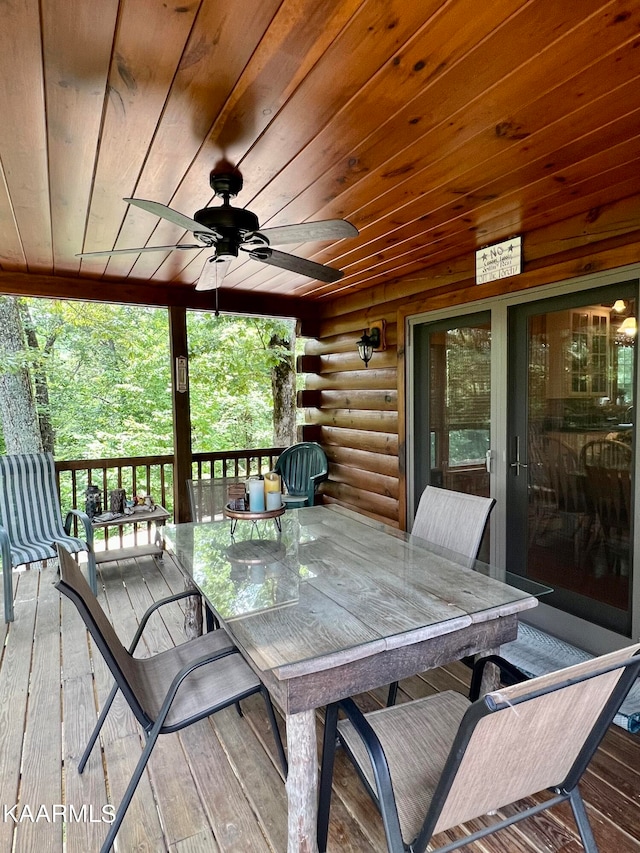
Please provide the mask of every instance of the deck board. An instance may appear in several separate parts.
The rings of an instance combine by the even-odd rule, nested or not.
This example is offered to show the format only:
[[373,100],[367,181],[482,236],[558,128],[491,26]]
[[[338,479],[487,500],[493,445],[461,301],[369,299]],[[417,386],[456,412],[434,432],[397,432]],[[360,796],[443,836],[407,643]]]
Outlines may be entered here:
[[[61,601],[53,585],[52,565],[40,571],[14,573],[16,621],[10,626],[0,662],[0,805],[20,810],[27,804],[33,812],[60,803],[86,809],[87,819],[67,822],[63,835],[62,823],[0,820],[0,849],[26,853],[35,849],[57,853],[90,853],[99,849],[109,827],[98,819],[110,796],[117,804],[142,750],[141,730],[123,701],[116,701],[103,730],[102,750],[96,745],[82,777],[76,767],[96,719],[97,711],[110,689],[110,676],[71,602]],[[256,695],[243,702],[243,718],[232,707],[177,734],[160,738],[122,827],[118,842],[120,850],[181,853],[282,853],[286,848],[286,795],[263,702]],[[601,852],[640,853],[640,739],[612,726],[581,785]],[[183,589],[184,577],[168,555],[161,560],[148,556],[100,565],[100,598],[121,637],[128,644],[145,609],[153,600]],[[338,753],[329,842],[330,853],[374,853],[385,850],[381,821],[343,756]],[[579,853],[581,849],[569,809],[564,806],[534,817],[502,833],[461,849],[465,853]],[[401,681],[400,702],[445,689],[467,689],[469,671],[460,662]],[[155,615],[140,656],[184,640],[185,603],[181,601]],[[387,697],[385,688],[357,697],[363,709],[379,707]],[[464,837],[483,823],[484,818],[448,832],[439,839]]]

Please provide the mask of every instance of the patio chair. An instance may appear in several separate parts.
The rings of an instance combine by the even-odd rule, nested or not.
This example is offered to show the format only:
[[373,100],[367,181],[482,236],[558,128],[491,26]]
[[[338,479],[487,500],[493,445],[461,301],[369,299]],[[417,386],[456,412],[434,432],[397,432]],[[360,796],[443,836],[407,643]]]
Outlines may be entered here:
[[[496,502],[493,498],[467,494],[428,485],[423,492],[419,503],[411,533],[429,543],[452,551],[472,561],[476,560],[490,512]],[[395,704],[398,686],[397,681],[390,684],[387,705]]]
[[[505,809],[506,817],[499,816],[492,824],[434,850],[452,851],[569,800],[585,851],[598,852],[578,784],[640,669],[640,643],[541,677],[498,690],[472,702],[456,692],[449,691],[363,715],[351,699],[335,703],[327,709],[320,787],[318,845],[322,853],[326,848],[336,735],[356,768],[366,788],[381,813],[389,853],[423,853],[434,836],[468,821]],[[514,810],[513,803],[549,789],[555,796]],[[337,722],[338,707],[345,712],[347,719]]]
[[[196,594],[194,589],[187,589],[154,603],[144,614],[129,649],[124,647],[73,559],[59,545],[60,577],[56,587],[75,604],[93,639],[115,679],[115,683],[107,699],[78,766],[79,774],[83,771],[117,693],[120,689],[131,710],[144,730],[146,743],[100,852],[105,853],[111,849],[124,817],[159,735],[178,731],[234,703],[241,714],[239,701],[259,692],[264,699],[278,754],[285,777],[287,770],[286,759],[269,694],[223,630],[215,630],[146,658],[136,658],[133,654],[151,615],[162,606]],[[102,773],[100,758],[97,764]]]
[[607,570],[628,570],[632,513],[631,500],[631,473],[633,453],[631,447],[623,442],[608,439],[588,442],[583,449],[584,467],[588,492],[596,512],[598,523],[597,537],[602,537]]
[[314,442],[302,442],[286,448],[279,457],[274,468],[275,472],[280,474],[287,491],[283,496],[283,501],[288,509],[314,505],[318,484],[328,478],[328,464],[326,456],[320,445]]
[[[75,509],[68,512],[63,526],[53,457],[49,452],[0,456],[0,548],[3,574],[5,622],[14,620],[12,568],[24,564],[55,558],[54,544],[59,543],[70,553],[88,552],[88,581],[93,591],[97,590],[96,565],[93,543],[93,529],[86,513]],[[80,519],[84,528],[85,540],[70,535],[72,520],[74,516]]]
[[472,560],[476,560],[489,515],[495,503],[493,498],[462,493],[431,486],[427,486],[421,496],[411,533],[433,544],[457,553]]
[[224,507],[228,501],[228,487],[232,484],[244,483],[247,478],[243,477],[229,476],[231,477],[193,479],[187,480],[187,486],[192,522],[207,522],[222,518]]

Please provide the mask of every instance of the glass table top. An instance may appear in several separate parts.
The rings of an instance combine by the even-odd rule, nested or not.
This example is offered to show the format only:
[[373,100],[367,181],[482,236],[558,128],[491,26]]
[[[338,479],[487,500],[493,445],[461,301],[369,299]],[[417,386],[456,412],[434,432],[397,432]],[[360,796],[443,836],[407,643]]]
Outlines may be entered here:
[[352,659],[408,643],[535,606],[536,597],[549,589],[433,546],[427,546],[424,541],[342,508],[322,506],[289,511],[282,516],[280,532],[272,520],[253,522],[240,519],[232,536],[229,520],[205,523],[169,525],[164,529],[167,546],[194,581],[235,640],[263,670],[277,669],[328,656]]

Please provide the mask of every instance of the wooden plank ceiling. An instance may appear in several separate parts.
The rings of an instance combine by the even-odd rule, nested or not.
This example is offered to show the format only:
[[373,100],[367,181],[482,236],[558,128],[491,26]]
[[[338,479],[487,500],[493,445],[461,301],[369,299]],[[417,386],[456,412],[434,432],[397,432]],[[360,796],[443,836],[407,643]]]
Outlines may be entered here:
[[[281,247],[286,251],[342,268],[345,278],[331,285],[242,258],[234,262],[221,292],[258,300],[277,296],[319,301],[375,286],[472,253],[478,247],[517,234],[526,234],[584,214],[593,221],[604,206],[628,197],[626,214],[601,225],[612,236],[640,228],[634,196],[640,192],[640,3],[597,0],[563,3],[552,0],[418,0],[187,0],[160,3],[156,0],[7,0],[0,31],[0,290],[29,292],[106,293],[134,303],[136,290],[149,294],[149,283],[189,300],[209,250],[136,254],[79,260],[78,252],[194,241],[181,228],[122,202],[127,196],[158,201],[190,216],[213,201],[208,174],[222,156],[240,167],[245,185],[234,204],[253,210],[263,227],[342,216],[357,225],[359,236],[334,242]],[[599,236],[597,227],[588,234],[557,232],[564,246]]]

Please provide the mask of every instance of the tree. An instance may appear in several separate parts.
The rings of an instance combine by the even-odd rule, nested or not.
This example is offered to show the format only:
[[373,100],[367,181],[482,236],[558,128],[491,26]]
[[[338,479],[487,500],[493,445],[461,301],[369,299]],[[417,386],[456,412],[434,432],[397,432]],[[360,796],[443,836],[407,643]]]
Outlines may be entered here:
[[25,344],[25,334],[20,314],[17,297],[0,297],[0,357],[3,367],[0,377],[0,415],[3,431],[5,453],[41,452],[43,447],[36,404],[30,377],[29,366]]
[[286,446],[294,443],[296,439],[296,390],[295,351],[295,330],[292,322],[288,329],[274,331],[269,341],[269,348],[274,357],[274,362],[271,368],[271,381],[273,401],[273,420],[274,426],[273,443],[275,447]]
[[[26,449],[51,449],[59,460],[172,453],[173,443],[168,317],[165,309],[33,298],[6,302],[0,326],[7,343],[2,345],[0,367],[9,366],[0,380],[13,383],[11,390],[6,388],[0,405],[8,420],[3,420],[5,436],[30,437]],[[207,451],[270,446],[285,445],[295,441],[295,374],[293,368],[294,322],[188,312],[188,323],[193,441],[194,450]],[[18,399],[29,401],[35,419],[29,432],[9,407]],[[39,432],[46,438],[39,448],[34,442],[40,416]],[[14,388],[17,377],[24,383],[18,393]],[[278,391],[287,382],[287,392]]]

